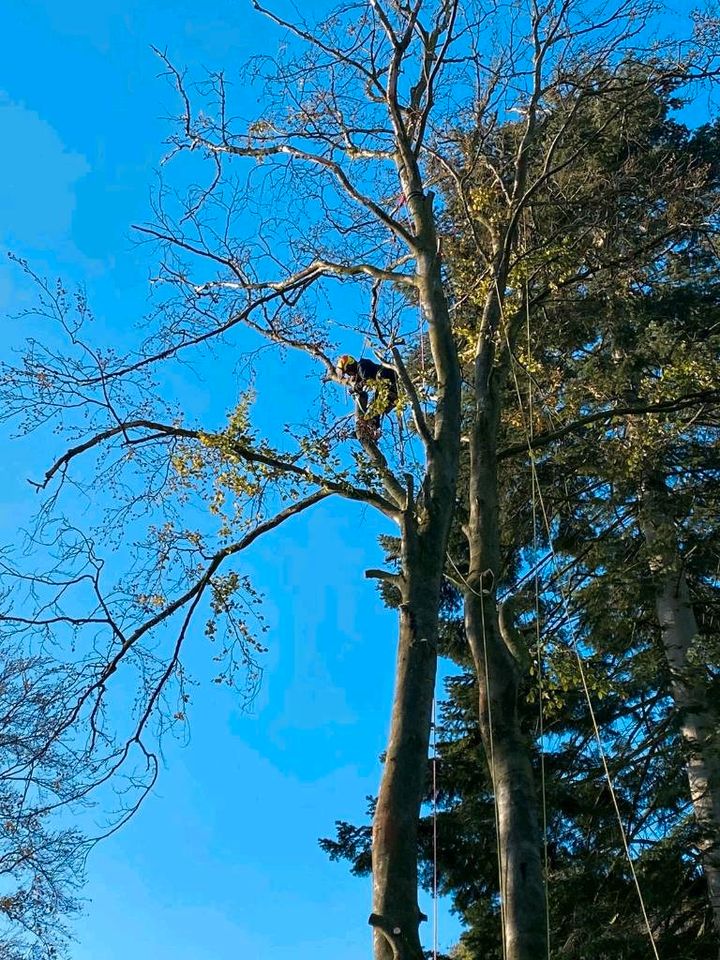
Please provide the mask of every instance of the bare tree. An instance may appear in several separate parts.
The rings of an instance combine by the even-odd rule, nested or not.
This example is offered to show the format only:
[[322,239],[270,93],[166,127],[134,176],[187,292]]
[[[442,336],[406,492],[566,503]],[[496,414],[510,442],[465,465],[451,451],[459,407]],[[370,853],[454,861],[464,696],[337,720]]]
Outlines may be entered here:
[[[156,330],[135,356],[120,357],[97,351],[86,338],[87,305],[44,283],[39,311],[56,322],[68,343],[53,353],[33,343],[22,365],[3,371],[7,416],[20,412],[29,428],[58,420],[77,433],[37,486],[48,497],[39,517],[38,540],[52,530],[54,571],[31,585],[36,610],[27,620],[8,612],[3,621],[13,631],[71,632],[87,650],[76,700],[56,730],[58,738],[85,727],[90,752],[105,748],[103,777],[139,760],[151,783],[157,766],[148,731],[184,714],[182,651],[199,611],[210,606],[210,633],[224,617],[226,654],[253,672],[255,642],[241,608],[256,599],[233,561],[260,536],[331,495],[370,505],[397,524],[402,546],[397,570],[367,572],[392,584],[399,607],[398,665],[390,735],[374,823],[373,915],[376,957],[421,957],[417,895],[417,824],[424,785],[436,664],[437,614],[459,455],[460,378],[441,270],[432,193],[428,191],[421,153],[450,47],[468,27],[459,27],[457,3],[441,0],[428,9],[373,3],[346,7],[315,31],[262,11],[300,43],[300,58],[255,61],[256,82],[265,84],[262,117],[235,133],[225,76],[215,75],[200,92],[161,54],[184,107],[170,152],[200,151],[212,163],[216,175],[208,187],[193,190],[178,208],[167,192],[158,193],[154,222],[137,229],[160,245],[162,260],[156,283],[161,299]],[[159,405],[148,376],[159,364],[231,335],[241,326],[280,352],[291,350],[309,355],[329,382],[336,378],[332,353],[342,324],[321,324],[316,315],[335,283],[356,280],[373,303],[367,335],[381,359],[397,372],[413,430],[386,454],[361,428],[346,447],[348,428],[322,413],[279,449],[252,429],[248,396],[240,401],[226,428],[200,429]],[[56,520],[69,485],[82,486],[88,471],[113,494],[108,516],[91,534]],[[131,730],[115,739],[106,728],[105,712],[116,671],[133,661],[138,669],[137,710]],[[432,400],[410,377],[400,348],[418,325],[406,305],[415,301],[422,313],[432,366]],[[121,578],[108,585],[102,548],[138,532],[148,510],[154,521]],[[188,497],[204,501],[221,520],[215,529],[187,529],[179,520]],[[239,210],[260,214],[251,240],[241,242]],[[419,468],[406,466],[411,455],[423,459]],[[177,698],[169,712],[160,710],[169,696]],[[191,101],[206,94],[202,109]]]
[[[128,767],[142,794],[157,772],[152,735],[183,719],[187,700],[182,653],[204,617],[209,635],[222,637],[223,681],[240,665],[252,687],[257,679],[257,597],[239,565],[246,548],[301,512],[332,496],[371,506],[394,523],[400,545],[395,567],[366,573],[384,582],[399,611],[397,667],[390,734],[373,826],[373,914],[376,960],[421,958],[417,893],[417,824],[424,787],[436,665],[437,617],[461,454],[461,360],[466,368],[470,472],[467,508],[468,567],[457,574],[465,594],[466,630],[479,678],[481,729],[492,773],[498,811],[505,951],[508,960],[533,960],[545,953],[544,900],[536,806],[528,753],[515,717],[519,667],[499,614],[498,430],[514,347],[527,307],[549,293],[538,282],[524,224],[542,190],[562,168],[583,163],[583,107],[607,104],[615,115],[633,88],[621,65],[636,54],[651,10],[628,2],[606,5],[570,0],[510,9],[456,0],[366,0],[341,7],[316,26],[289,22],[254,3],[287,38],[278,56],[258,57],[243,74],[262,93],[258,117],[240,122],[229,77],[219,72],[194,85],[165,53],[159,54],[182,105],[166,161],[187,155],[187,171],[199,155],[211,169],[206,181],[179,193],[161,185],[150,222],[136,228],[160,252],[150,336],[127,356],[92,345],[87,303],[41,281],[39,315],[55,323],[55,347],[32,339],[21,363],[0,372],[5,417],[19,417],[27,431],[55,427],[65,444],[37,486],[43,498],[35,540],[48,572],[30,578],[16,571],[16,605],[3,617],[6,630],[71,638],[80,652],[73,702],[55,727],[55,739],[87,731],[86,748],[102,779]],[[188,411],[164,403],[156,381],[170,365],[241,350],[250,364],[267,348],[323,379],[312,418],[285,433],[261,433],[253,423],[252,404],[263,388],[249,379],[225,426],[197,424]],[[329,398],[335,374],[334,353],[350,333],[362,336],[400,382],[405,429],[380,441],[336,416]],[[451,184],[480,264],[473,279],[455,278],[450,305],[443,270],[433,179]],[[127,731],[110,730],[106,715],[118,672],[134,666],[136,710]],[[91,529],[80,530],[64,513],[88,488],[107,492],[106,513]],[[123,570],[108,572],[108,555],[115,543],[134,543]],[[658,67],[648,84],[689,69],[686,62],[671,64],[656,51]],[[558,128],[548,137],[544,119],[550,102],[568,104]],[[457,321],[467,303],[477,320],[469,330]],[[510,138],[498,132],[513,115],[519,117]],[[355,301],[336,296],[352,282]]]
[[67,674],[44,660],[21,655],[13,645],[5,643],[0,653],[0,878],[3,886],[0,898],[0,950],[8,960],[30,956],[48,958],[64,955],[67,933],[66,921],[79,908],[75,892],[82,878],[84,857],[90,845],[77,829],[61,823],[55,815],[59,807],[81,806],[88,772],[83,759],[69,745],[52,742],[53,727],[67,709],[66,686]]

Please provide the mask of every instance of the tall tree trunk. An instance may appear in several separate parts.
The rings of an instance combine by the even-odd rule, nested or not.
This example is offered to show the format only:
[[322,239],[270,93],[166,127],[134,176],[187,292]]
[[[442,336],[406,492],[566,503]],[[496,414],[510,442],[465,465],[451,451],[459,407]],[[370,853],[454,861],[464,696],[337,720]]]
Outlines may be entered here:
[[[470,432],[469,518],[466,532],[469,545],[469,570],[465,592],[465,627],[478,678],[480,728],[493,782],[498,826],[499,866],[505,960],[539,960],[546,955],[545,900],[538,819],[529,748],[521,731],[517,712],[518,668],[500,630],[496,593],[500,572],[500,544],[497,466],[497,438],[500,421],[502,388],[510,369],[512,345],[517,335],[517,322],[502,324],[513,253],[517,244],[519,219],[528,202],[527,191],[529,157],[537,132],[537,107],[543,93],[543,62],[548,45],[537,44],[534,60],[532,90],[515,158],[513,179],[507,182],[505,195],[509,200],[505,220],[498,220],[491,228],[492,241],[490,283],[478,329],[474,361],[473,389],[474,411]],[[504,326],[505,346],[495,355]],[[533,21],[536,38],[542,16]]]
[[536,793],[534,787],[529,745],[521,730],[517,710],[519,675],[518,666],[500,630],[496,593],[500,562],[497,463],[497,432],[499,421],[499,388],[490,377],[482,380],[488,387],[476,399],[476,420],[471,437],[470,507],[467,531],[470,559],[465,595],[465,627],[478,678],[480,727],[494,789],[497,817],[499,857],[499,873],[505,956],[508,960],[539,960],[546,956],[546,914]]
[[710,700],[706,676],[702,665],[691,662],[691,648],[699,632],[670,509],[670,492],[662,481],[655,478],[643,486],[641,505],[641,524],[648,550],[650,568],[655,580],[655,603],[663,649],[670,672],[671,692],[685,747],[686,765],[690,794],[700,834],[700,852],[716,933],[720,936],[720,711]]
[[373,914],[371,921],[375,926],[375,957],[379,960],[420,960],[423,956],[419,934],[420,912],[417,899],[418,824],[421,804],[426,785],[427,763],[437,659],[438,610],[442,564],[438,565],[435,549],[427,549],[426,538],[404,530],[403,542],[405,556],[395,688],[390,734],[373,825]]
[[423,419],[419,431],[425,446],[426,464],[422,485],[415,497],[410,477],[406,478],[407,496],[401,519],[401,573],[393,578],[400,594],[399,638],[391,728],[373,825],[372,851],[374,952],[375,960],[423,960],[419,933],[420,913],[417,897],[418,824],[425,787],[437,658],[438,614],[449,532],[455,503],[460,441],[460,371],[442,282],[431,195],[424,195],[415,160],[407,153],[401,176],[415,224],[416,278],[420,305],[428,327],[428,335],[437,377],[437,403],[431,429]]

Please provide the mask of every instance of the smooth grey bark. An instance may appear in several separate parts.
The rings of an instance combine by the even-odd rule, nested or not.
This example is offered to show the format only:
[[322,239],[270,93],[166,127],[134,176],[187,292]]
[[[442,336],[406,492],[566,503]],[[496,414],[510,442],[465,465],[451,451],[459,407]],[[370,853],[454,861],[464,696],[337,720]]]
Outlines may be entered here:
[[373,914],[370,921],[375,927],[375,955],[378,960],[421,960],[423,954],[419,934],[419,924],[422,918],[417,901],[418,879],[417,875],[418,827],[420,808],[426,785],[428,751],[437,659],[437,613],[442,566],[435,557],[437,544],[430,543],[427,535],[406,528],[403,532],[404,569],[395,688],[390,734],[373,824]]
[[479,680],[480,727],[493,785],[496,805],[500,863],[499,874],[505,955],[510,960],[538,960],[546,956],[546,925],[545,900],[536,794],[527,741],[520,729],[517,712],[519,672],[499,632],[496,604],[490,578],[470,578],[487,595],[465,598],[465,622]]
[[641,500],[641,525],[648,552],[648,561],[655,583],[655,604],[663,651],[669,668],[671,693],[684,743],[689,790],[700,835],[699,849],[716,933],[720,938],[720,710],[710,701],[705,672],[702,665],[692,662],[691,650],[699,632],[672,518],[670,492],[662,480],[654,478],[643,485]]
[[419,933],[420,913],[417,898],[418,821],[425,788],[437,659],[438,611],[450,527],[455,503],[460,444],[460,372],[442,280],[431,194],[425,196],[417,164],[408,151],[397,162],[414,223],[416,254],[416,283],[437,375],[437,403],[431,432],[424,420],[421,424],[427,462],[421,487],[415,496],[410,479],[406,478],[407,499],[401,517],[401,571],[395,582],[401,597],[395,685],[390,733],[373,823],[372,853],[374,952],[375,960],[422,960],[423,954]]
[[500,630],[496,591],[500,570],[500,552],[497,465],[497,436],[500,414],[499,385],[500,369],[493,369],[490,346],[478,357],[480,372],[476,386],[476,416],[471,436],[468,537],[469,567],[464,594],[465,628],[478,679],[480,728],[494,789],[498,825],[499,875],[506,960],[538,960],[546,956],[546,911],[537,802],[528,743],[521,730],[517,710],[520,669]]
[[[508,377],[521,311],[513,318],[504,317],[510,271],[517,242],[519,219],[529,200],[526,194],[530,150],[536,138],[537,107],[542,94],[543,61],[549,45],[538,41],[539,20],[534,23],[536,42],[532,91],[514,161],[512,182],[508,181],[506,216],[491,226],[492,239],[490,283],[478,329],[473,370],[473,412],[469,433],[470,462],[466,535],[469,548],[469,568],[464,591],[465,630],[474,661],[478,683],[480,728],[493,782],[498,830],[499,875],[505,960],[540,960],[547,955],[546,906],[537,802],[528,744],[521,731],[517,710],[519,667],[501,633],[496,592],[500,574],[500,525],[498,489],[498,431],[500,423],[503,387]],[[498,348],[503,333],[505,346]]]
[[[530,94],[510,176],[506,178],[504,193],[507,203],[505,216],[487,224],[493,241],[489,256],[489,284],[476,339],[473,378],[473,413],[469,432],[470,454],[467,537],[469,548],[469,568],[464,591],[465,628],[478,680],[480,728],[493,782],[498,830],[499,874],[505,960],[540,960],[547,955],[546,906],[536,794],[534,787],[529,746],[520,728],[517,707],[520,668],[501,633],[496,592],[500,574],[500,527],[497,468],[502,389],[509,375],[512,346],[516,338],[520,313],[513,319],[503,317],[521,215],[531,201],[531,192],[527,192],[530,155],[538,130],[538,106],[543,95],[545,58],[562,20],[562,14],[541,38],[544,14],[536,9],[532,19],[534,53]],[[546,169],[552,153],[553,145],[546,155]],[[498,348],[504,334],[505,347]]]

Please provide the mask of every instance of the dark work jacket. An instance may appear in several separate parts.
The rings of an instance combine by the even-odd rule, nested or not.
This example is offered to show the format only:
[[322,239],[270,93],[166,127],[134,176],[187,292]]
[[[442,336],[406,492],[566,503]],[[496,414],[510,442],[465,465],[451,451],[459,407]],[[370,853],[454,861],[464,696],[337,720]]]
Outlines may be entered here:
[[366,358],[362,358],[356,363],[357,372],[353,391],[356,395],[359,407],[363,413],[367,410],[369,398],[368,393],[365,388],[368,381],[385,380],[389,383],[387,401],[382,411],[383,415],[391,410],[397,401],[398,397],[397,388],[397,376],[394,370],[376,363]]

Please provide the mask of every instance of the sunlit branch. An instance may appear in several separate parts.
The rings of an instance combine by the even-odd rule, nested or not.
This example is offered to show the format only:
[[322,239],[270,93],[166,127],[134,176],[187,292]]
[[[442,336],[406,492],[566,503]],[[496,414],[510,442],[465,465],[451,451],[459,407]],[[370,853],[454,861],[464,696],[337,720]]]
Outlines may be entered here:
[[[121,662],[141,638],[167,621],[176,613],[191,603],[191,609],[195,609],[200,599],[211,584],[213,577],[226,560],[243,551],[263,535],[276,528],[289,519],[332,495],[330,491],[320,490],[290,505],[272,517],[260,523],[239,540],[217,551],[197,581],[187,590],[138,627],[122,642],[121,646],[102,669],[99,675],[81,694],[57,735],[70,727],[78,718],[83,705],[96,693],[102,695],[107,681],[117,670]],[[99,699],[93,707],[93,716],[98,712]]]
[[[193,440],[205,445],[226,445],[238,458],[250,463],[262,464],[284,474],[291,474],[307,482],[349,499],[373,504],[389,517],[396,518],[398,509],[402,509],[405,497],[399,486],[394,487],[398,497],[397,507],[373,491],[357,487],[348,482],[335,480],[300,465],[295,461],[255,449],[237,440],[228,441],[226,435],[141,419],[126,422],[108,430],[100,432],[83,443],[69,449],[48,469],[42,482],[33,484],[38,489],[45,489],[59,471],[63,476],[71,461],[89,450],[100,447],[109,439],[137,430],[147,431],[153,440],[159,437]],[[382,469],[390,473],[386,461]],[[392,487],[392,482],[389,475],[387,479]]]

